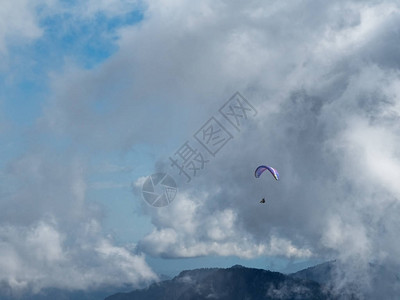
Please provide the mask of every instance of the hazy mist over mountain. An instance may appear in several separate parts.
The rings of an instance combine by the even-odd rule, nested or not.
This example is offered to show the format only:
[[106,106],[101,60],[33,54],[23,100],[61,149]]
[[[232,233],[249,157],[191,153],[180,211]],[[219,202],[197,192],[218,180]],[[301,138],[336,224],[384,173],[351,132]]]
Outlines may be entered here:
[[227,269],[214,268],[208,269],[200,269],[182,272],[173,279],[150,285],[148,288],[127,293],[120,293],[106,298],[106,300],[132,300],[169,299],[173,300],[210,299],[239,299],[255,299],[259,300],[266,299],[354,299],[398,299],[400,292],[400,273],[398,267],[389,269],[371,264],[368,271],[373,284],[367,289],[362,277],[349,282],[346,278],[346,274],[337,261],[331,261],[290,274],[285,274],[260,269],[248,268],[237,265]]

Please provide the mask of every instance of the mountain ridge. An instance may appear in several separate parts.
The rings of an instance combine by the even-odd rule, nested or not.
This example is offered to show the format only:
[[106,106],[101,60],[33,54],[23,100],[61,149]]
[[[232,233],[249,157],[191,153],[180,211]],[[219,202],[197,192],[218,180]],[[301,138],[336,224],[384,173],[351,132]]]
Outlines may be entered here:
[[321,299],[335,299],[332,294],[317,282],[311,280],[293,277],[277,272],[261,269],[242,267],[244,266],[236,265],[229,268],[208,268],[189,270],[183,271],[173,279],[153,284],[144,289],[134,291],[127,293],[119,293],[109,296],[105,300],[182,300],[192,300],[215,299],[227,300],[260,299],[302,299],[306,300]]

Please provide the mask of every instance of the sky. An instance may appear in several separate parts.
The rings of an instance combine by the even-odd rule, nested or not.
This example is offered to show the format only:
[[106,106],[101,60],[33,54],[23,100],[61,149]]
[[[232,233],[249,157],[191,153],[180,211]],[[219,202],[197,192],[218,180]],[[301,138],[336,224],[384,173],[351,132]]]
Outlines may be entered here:
[[[129,283],[138,287],[158,279],[161,273],[171,276],[184,269],[217,266],[227,267],[236,264],[287,272],[332,259],[339,259],[347,268],[346,279],[365,277],[368,264],[399,265],[400,191],[398,183],[400,176],[400,95],[400,7],[398,1],[316,1],[251,1],[114,0],[104,1],[18,0],[1,4],[0,13],[0,280],[18,291],[38,291],[42,288],[86,289]],[[142,188],[149,175],[160,172],[170,175],[176,183],[178,190],[170,205],[155,208],[144,200]],[[188,145],[198,168],[195,172],[186,164],[190,179],[171,162],[181,158]],[[280,181],[267,174],[254,179],[254,169],[263,163],[279,170]],[[209,135],[212,128],[219,131],[219,135]],[[258,203],[265,196],[266,204]]]

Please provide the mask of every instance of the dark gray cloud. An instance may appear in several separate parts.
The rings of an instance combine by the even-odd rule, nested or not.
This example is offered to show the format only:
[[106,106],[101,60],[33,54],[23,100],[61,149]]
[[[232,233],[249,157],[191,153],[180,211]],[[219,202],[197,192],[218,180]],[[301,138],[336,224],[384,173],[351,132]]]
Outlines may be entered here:
[[[207,167],[202,177],[196,179],[168,209],[150,211],[156,230],[143,240],[141,246],[151,254],[167,256],[191,256],[211,254],[249,256],[269,254],[291,256],[339,257],[357,271],[345,275],[353,279],[367,273],[363,267],[370,261],[381,263],[393,262],[399,244],[394,237],[399,228],[397,220],[399,191],[396,184],[400,169],[398,149],[399,79],[397,68],[396,45],[399,11],[397,4],[388,1],[374,2],[334,2],[322,7],[320,14],[311,14],[315,1],[309,1],[295,6],[280,4],[254,8],[251,2],[242,13],[231,13],[240,21],[232,37],[231,52],[236,59],[226,56],[221,61],[229,62],[233,72],[229,74],[233,83],[245,78],[244,83],[237,85],[260,111],[255,124],[243,131]],[[255,179],[251,177],[255,167],[262,163],[271,164],[279,170],[283,179],[277,184],[270,178]],[[260,207],[257,200],[266,195],[268,200],[266,207]],[[281,241],[276,248],[276,236]]]

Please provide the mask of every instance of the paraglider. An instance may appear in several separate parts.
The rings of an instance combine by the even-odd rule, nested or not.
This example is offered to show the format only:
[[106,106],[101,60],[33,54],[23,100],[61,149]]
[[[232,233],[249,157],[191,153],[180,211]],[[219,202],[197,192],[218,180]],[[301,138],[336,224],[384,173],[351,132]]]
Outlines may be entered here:
[[272,167],[268,166],[260,165],[262,166],[257,167],[255,171],[255,177],[258,178],[260,177],[262,173],[266,170],[270,170],[269,171],[273,176],[276,180],[279,180],[279,174],[277,170]]
[[[260,177],[263,172],[267,170],[272,174],[275,179],[275,180],[279,180],[279,174],[277,170],[275,168],[268,166],[260,165],[262,166],[257,167],[255,171],[255,177],[258,178]],[[263,199],[259,202],[261,203],[265,203],[265,198],[261,198]]]

